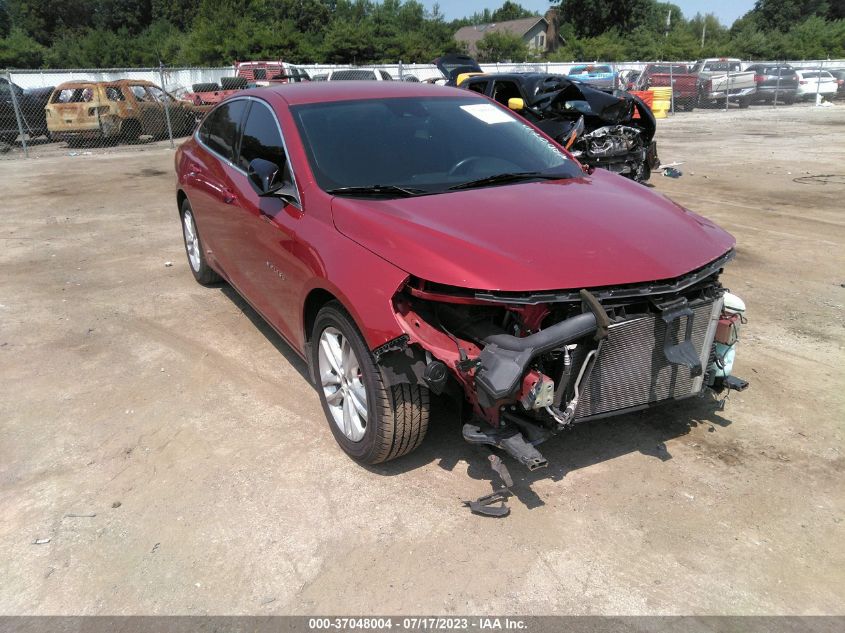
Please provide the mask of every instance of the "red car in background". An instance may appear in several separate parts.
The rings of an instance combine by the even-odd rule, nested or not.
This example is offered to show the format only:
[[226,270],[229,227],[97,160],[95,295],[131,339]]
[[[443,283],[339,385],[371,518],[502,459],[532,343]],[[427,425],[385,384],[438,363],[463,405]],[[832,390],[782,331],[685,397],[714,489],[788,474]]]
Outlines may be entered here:
[[277,84],[296,83],[310,81],[310,76],[304,68],[287,62],[279,61],[246,61],[242,62],[235,62],[236,75],[255,85],[262,86]]
[[680,110],[692,111],[698,103],[698,86],[699,78],[697,74],[690,74],[687,64],[669,63],[654,63],[646,65],[635,83],[635,90],[647,90],[654,87],[673,87],[675,107]]
[[195,106],[214,105],[220,102],[226,98],[248,87],[248,83],[246,79],[241,77],[222,77],[219,84],[215,82],[196,83],[192,85],[192,90],[184,94],[182,98],[192,102]]
[[414,451],[427,432],[431,393],[452,395],[464,405],[464,439],[501,448],[532,470],[546,464],[536,445],[575,423],[698,394],[705,389],[743,388],[745,383],[730,375],[737,320],[727,309],[719,272],[734,257],[734,238],[710,221],[629,180],[602,170],[586,170],[552,139],[506,108],[467,90],[399,82],[331,82],[281,86],[246,91],[216,106],[176,155],[177,201],[190,268],[200,284],[228,281],[307,362],[333,435],[346,453],[365,463],[378,463]]

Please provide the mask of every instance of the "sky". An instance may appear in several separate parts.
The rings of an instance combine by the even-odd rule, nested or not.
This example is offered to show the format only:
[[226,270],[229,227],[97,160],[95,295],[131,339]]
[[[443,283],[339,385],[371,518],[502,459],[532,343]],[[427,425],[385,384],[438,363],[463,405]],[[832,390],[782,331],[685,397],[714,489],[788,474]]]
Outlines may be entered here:
[[[753,7],[755,0],[671,0],[683,11],[685,18],[692,18],[697,12],[706,13],[714,13],[724,25],[729,26]],[[502,5],[505,0],[439,0],[440,10],[447,20],[451,20],[473,14],[487,8],[494,10]],[[542,14],[548,9],[551,3],[547,0],[516,0],[524,7]],[[435,4],[436,0],[421,0],[429,9]]]

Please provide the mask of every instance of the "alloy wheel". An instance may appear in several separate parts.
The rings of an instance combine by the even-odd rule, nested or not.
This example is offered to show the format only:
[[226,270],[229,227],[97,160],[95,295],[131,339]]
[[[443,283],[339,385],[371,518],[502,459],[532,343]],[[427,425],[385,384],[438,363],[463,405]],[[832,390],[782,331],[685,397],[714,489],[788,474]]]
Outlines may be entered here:
[[319,373],[320,381],[333,421],[349,440],[357,442],[363,438],[366,431],[368,411],[367,406],[367,396],[360,364],[349,340],[335,327],[327,327],[320,336],[318,355]]
[[183,215],[183,228],[187,253],[190,264],[195,272],[199,272],[201,263],[201,257],[199,240],[192,214],[190,210],[186,210]]

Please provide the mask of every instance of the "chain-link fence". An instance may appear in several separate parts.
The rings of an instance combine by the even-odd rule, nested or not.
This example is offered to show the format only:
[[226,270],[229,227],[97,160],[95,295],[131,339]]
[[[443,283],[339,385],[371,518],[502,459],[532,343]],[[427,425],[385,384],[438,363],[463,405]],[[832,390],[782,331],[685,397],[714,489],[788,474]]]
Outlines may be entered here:
[[173,148],[178,140],[191,134],[197,123],[212,104],[196,99],[195,88],[221,91],[218,83],[224,75],[232,75],[232,69],[162,69],[105,69],[50,71],[7,70],[0,73],[0,156],[11,157],[67,153],[73,155],[103,148],[137,147],[161,141]]
[[[86,153],[94,150],[109,151],[160,144],[171,147],[190,134],[207,111],[223,98],[258,82],[258,76],[231,67],[213,68],[80,69],[72,70],[0,70],[0,157],[8,158]],[[741,62],[711,59],[709,65],[693,62],[563,62],[493,63],[480,65],[484,73],[535,72],[565,74],[607,90],[624,89],[641,92],[653,103],[656,114],[668,116],[698,108],[723,109],[761,104],[779,107],[805,100],[819,104],[845,96],[845,60]],[[441,73],[433,64],[398,64],[360,67],[377,71],[381,77],[404,81],[442,81]],[[327,79],[332,72],[349,66],[305,65],[270,78],[271,82]]]

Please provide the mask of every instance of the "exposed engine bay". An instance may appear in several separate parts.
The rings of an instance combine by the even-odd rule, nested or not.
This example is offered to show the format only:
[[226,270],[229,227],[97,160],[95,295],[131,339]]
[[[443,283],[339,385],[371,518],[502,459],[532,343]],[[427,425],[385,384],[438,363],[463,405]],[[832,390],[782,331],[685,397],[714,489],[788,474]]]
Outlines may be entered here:
[[625,125],[605,126],[576,138],[570,149],[573,155],[582,162],[606,169],[632,178],[638,181],[646,181],[652,168],[647,155],[647,149],[643,144],[641,130]]
[[592,167],[600,167],[641,182],[649,179],[652,170],[659,165],[654,138],[656,123],[651,110],[638,98],[624,91],[608,93],[564,77],[549,76],[535,87],[535,99],[525,108],[533,115],[535,124],[572,152],[583,163]]
[[575,291],[528,293],[500,293],[444,287],[413,278],[394,298],[394,308],[406,335],[374,352],[389,382],[421,381],[436,393],[448,393],[466,403],[463,436],[468,442],[499,447],[531,471],[548,465],[536,446],[576,423],[646,408],[659,402],[687,398],[707,391],[743,390],[748,384],[730,374],[745,308],[740,299],[729,293],[718,280],[722,267],[734,257],[733,250],[707,266],[670,282]]

